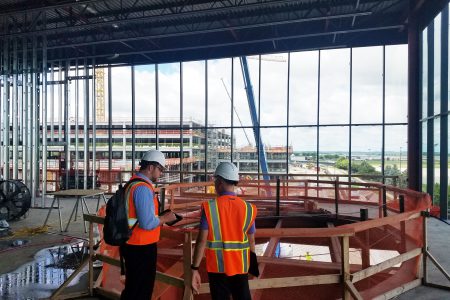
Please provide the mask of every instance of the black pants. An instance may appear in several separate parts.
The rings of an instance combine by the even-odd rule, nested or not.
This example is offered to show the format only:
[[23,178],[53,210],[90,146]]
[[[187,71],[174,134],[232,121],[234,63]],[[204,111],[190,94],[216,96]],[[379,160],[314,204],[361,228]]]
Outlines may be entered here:
[[126,244],[120,248],[125,261],[125,277],[126,275],[125,287],[121,295],[121,300],[150,300],[153,290],[156,273],[157,243],[146,245],[130,245]]
[[248,274],[241,274],[232,276],[228,276],[222,273],[208,273],[210,288],[211,296],[213,300],[229,300],[231,294],[234,300],[251,300],[251,296],[249,288],[248,279]]

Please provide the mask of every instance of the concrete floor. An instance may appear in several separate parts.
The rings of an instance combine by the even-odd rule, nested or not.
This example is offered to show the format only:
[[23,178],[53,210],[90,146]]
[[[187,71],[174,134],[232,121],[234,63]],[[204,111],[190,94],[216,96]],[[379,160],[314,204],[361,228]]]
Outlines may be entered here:
[[[72,238],[87,238],[87,234],[85,233],[81,217],[81,212],[78,212],[78,217],[76,222],[72,221],[67,232],[60,232],[58,215],[57,210],[52,210],[48,224],[50,225],[48,234],[22,235],[0,239],[0,242],[5,242],[20,238],[25,239],[29,241],[26,245],[5,251],[0,251],[0,274],[4,274],[15,270],[26,263],[32,261],[35,253],[41,249],[57,245],[65,244]],[[428,221],[428,234],[429,250],[446,270],[450,274],[450,226],[436,219],[430,218]],[[420,286],[395,298],[407,300],[414,299],[450,299],[450,291],[448,291],[422,286]],[[42,225],[48,212],[48,209],[30,209],[26,217],[14,222],[10,222],[11,229],[15,232],[25,228],[34,228]],[[437,270],[431,262],[429,264],[429,282],[450,286],[450,282]],[[75,203],[75,199],[65,199],[61,201],[61,210],[64,229]],[[80,280],[80,284],[69,289],[71,293],[75,290],[86,290],[87,283],[86,278]],[[92,199],[87,201],[88,207],[92,212],[96,210],[97,200]],[[50,206],[52,200],[50,197],[46,202],[46,207]],[[13,254],[15,259],[3,259],[9,257]]]
[[[443,268],[450,274],[450,226],[439,220],[432,218],[428,218],[428,241],[429,251],[436,259]],[[397,297],[395,299],[407,300],[416,299],[426,299],[433,300],[450,299],[450,291],[424,286],[420,286]],[[444,285],[450,288],[450,283],[434,265],[429,259],[428,261],[428,282],[437,284]]]
[[[55,246],[64,245],[72,242],[78,239],[88,239],[88,234],[84,232],[84,228],[82,220],[82,214],[79,209],[76,222],[72,219],[67,232],[61,232],[59,223],[58,210],[54,209],[51,212],[48,223],[48,229],[47,233],[41,234],[32,234],[34,228],[42,226],[49,211],[48,209],[33,208],[28,211],[26,216],[16,221],[8,222],[15,235],[11,237],[0,239],[0,243],[7,243],[17,239],[22,239],[27,241],[27,243],[19,247],[0,250],[0,274],[4,274],[12,272],[24,265],[33,261],[35,255],[39,250]],[[60,200],[62,222],[64,230],[77,199],[66,199]],[[87,291],[87,275],[85,274],[79,278],[79,283],[69,287],[62,293],[70,293],[82,291]],[[96,212],[97,199],[87,199],[86,202],[91,212]],[[42,286],[36,285],[38,289],[25,299],[38,299],[42,292]],[[45,207],[49,208],[53,199],[49,197],[45,203]],[[15,299],[3,295],[0,289],[0,299]],[[14,259],[4,259],[13,255]],[[100,299],[98,298],[80,298],[83,299]]]

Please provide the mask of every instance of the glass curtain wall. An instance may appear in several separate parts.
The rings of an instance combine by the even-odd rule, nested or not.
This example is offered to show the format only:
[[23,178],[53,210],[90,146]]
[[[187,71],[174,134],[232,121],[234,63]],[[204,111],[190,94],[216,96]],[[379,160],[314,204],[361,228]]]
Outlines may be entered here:
[[[284,53],[247,57],[246,65],[239,57],[212,60],[137,66],[113,66],[104,68],[103,84],[104,118],[97,118],[95,122],[96,132],[94,136],[92,115],[94,107],[92,100],[99,101],[98,93],[93,93],[93,86],[99,89],[98,78],[72,80],[68,91],[69,106],[71,168],[84,170],[84,110],[87,96],[89,103],[89,151],[93,151],[93,138],[95,138],[95,169],[103,184],[106,173],[115,172],[112,181],[127,180],[138,167],[139,158],[149,149],[160,149],[167,157],[168,169],[161,181],[168,182],[207,180],[218,164],[223,161],[233,161],[247,179],[262,178],[264,159],[271,178],[282,176],[298,179],[314,178],[362,181],[379,181],[404,186],[406,182],[407,158],[406,126],[407,122],[407,46],[387,46]],[[73,77],[85,75],[84,64],[80,62],[79,69],[73,67],[68,75]],[[426,148],[435,158],[441,154],[442,137],[437,147]],[[86,94],[84,87],[88,82],[91,93]],[[433,47],[436,34],[432,29],[425,33],[432,32]],[[440,102],[433,93],[433,106]],[[423,79],[424,84],[436,83],[435,78],[431,81]],[[435,112],[427,107],[427,113]],[[116,184],[109,183],[110,190]],[[248,79],[244,69],[247,65]]]
[[449,193],[448,156],[449,156],[448,145],[449,138],[448,133],[448,89],[449,81],[448,77],[449,67],[448,57],[449,41],[448,33],[449,29],[449,8],[448,6],[441,12],[434,19],[421,33],[421,65],[422,69],[421,76],[421,95],[422,99],[421,103],[422,147],[422,190],[432,195],[433,204],[440,207],[441,217],[447,220],[448,216]]

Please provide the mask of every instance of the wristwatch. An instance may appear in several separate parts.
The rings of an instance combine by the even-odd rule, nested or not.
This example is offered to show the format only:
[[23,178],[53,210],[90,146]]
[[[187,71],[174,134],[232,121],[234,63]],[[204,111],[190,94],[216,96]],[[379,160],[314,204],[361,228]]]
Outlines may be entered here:
[[191,269],[194,270],[199,270],[199,267],[194,266],[194,264],[191,264]]

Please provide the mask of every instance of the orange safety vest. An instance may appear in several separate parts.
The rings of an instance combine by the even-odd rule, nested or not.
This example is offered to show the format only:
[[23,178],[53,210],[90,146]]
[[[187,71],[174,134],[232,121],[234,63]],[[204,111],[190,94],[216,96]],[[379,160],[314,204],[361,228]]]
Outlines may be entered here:
[[[138,178],[143,179],[145,182],[138,181],[133,183],[128,187],[126,193],[127,197],[128,223],[130,229],[133,226],[137,220],[137,216],[135,207],[133,199],[133,195],[136,188],[143,185],[149,188],[153,192],[154,196],[153,200],[155,212],[155,216],[158,216],[159,203],[152,184],[144,179],[134,174],[131,179]],[[158,242],[160,235],[160,225],[151,230],[141,229],[138,224],[134,229],[131,236],[127,242],[127,244],[136,245],[146,245]]]
[[248,273],[249,263],[250,246],[247,233],[256,218],[257,210],[255,206],[248,203],[237,196],[224,195],[202,203],[202,208],[205,213],[209,228],[208,232],[206,250],[206,257],[207,271],[213,273],[224,273],[229,276]]

